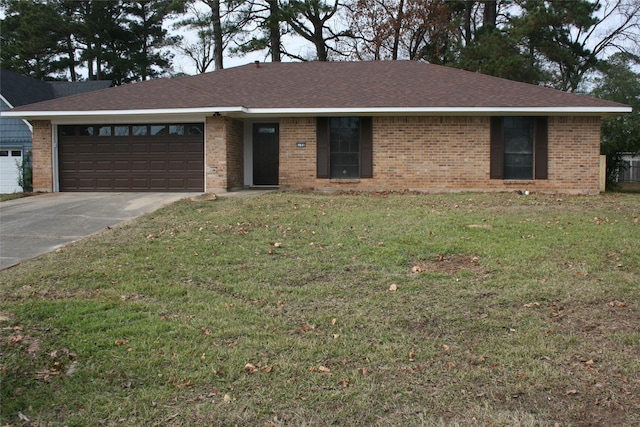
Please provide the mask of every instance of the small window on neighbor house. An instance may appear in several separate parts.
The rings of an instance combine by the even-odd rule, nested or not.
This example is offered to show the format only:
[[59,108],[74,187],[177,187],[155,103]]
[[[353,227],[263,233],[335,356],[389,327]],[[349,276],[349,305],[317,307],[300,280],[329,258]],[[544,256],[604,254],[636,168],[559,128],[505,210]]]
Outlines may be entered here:
[[9,151],[7,150],[0,150],[0,157],[8,157],[9,155]]
[[12,150],[11,152],[11,156],[14,157],[21,157],[22,155],[22,151],[20,150]]
[[145,125],[140,125],[136,126],[132,126],[132,132],[134,136],[144,136],[148,135],[148,127]]
[[117,136],[129,136],[130,132],[130,130],[129,126],[114,126],[114,135]]
[[98,135],[101,136],[112,136],[112,127],[110,126],[100,126],[98,131]]

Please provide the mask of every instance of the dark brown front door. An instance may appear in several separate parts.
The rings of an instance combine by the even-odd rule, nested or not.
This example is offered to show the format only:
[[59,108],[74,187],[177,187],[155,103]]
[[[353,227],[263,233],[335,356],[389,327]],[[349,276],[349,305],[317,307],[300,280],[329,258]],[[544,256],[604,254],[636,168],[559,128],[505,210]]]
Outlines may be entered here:
[[253,185],[278,185],[279,155],[279,130],[277,122],[267,124],[254,124],[253,131]]

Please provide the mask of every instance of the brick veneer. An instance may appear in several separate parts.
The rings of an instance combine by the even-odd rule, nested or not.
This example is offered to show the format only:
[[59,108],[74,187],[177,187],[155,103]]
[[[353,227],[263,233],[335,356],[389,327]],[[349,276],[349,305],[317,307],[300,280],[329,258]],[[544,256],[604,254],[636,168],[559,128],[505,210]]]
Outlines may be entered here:
[[[411,190],[444,192],[459,191],[500,191],[522,189],[533,191],[590,194],[599,193],[600,117],[549,117],[549,175],[547,180],[515,181],[489,179],[489,117],[373,117],[373,168],[374,178],[354,180],[316,179],[316,119],[307,117],[286,117],[280,119],[280,151],[279,182],[281,188],[345,189],[366,190]],[[239,120],[222,116],[206,118],[205,153],[206,190],[212,192],[241,188],[244,184],[244,146],[243,123]],[[50,121],[33,121],[33,191],[53,191],[53,177],[52,126]],[[304,142],[306,146],[299,148],[297,142]]]
[[[490,117],[455,117],[373,117],[373,153],[374,175],[373,179],[343,180],[317,179],[315,165],[316,149],[315,118],[280,118],[280,187],[285,188],[380,190],[384,189],[401,190],[408,189],[422,191],[502,191],[520,189],[534,191],[591,194],[599,193],[599,180],[600,117],[549,117],[549,175],[547,180],[493,180],[489,178],[490,149]],[[298,148],[296,142],[306,142],[305,148]]]
[[33,129],[32,152],[32,168],[33,190],[36,192],[49,192],[53,191],[53,171],[52,166],[53,162],[52,145],[52,126],[50,121],[46,120],[34,120],[32,123]]
[[206,191],[210,192],[223,191],[241,188],[244,182],[243,167],[243,122],[224,116],[208,117],[206,121],[205,150],[205,162]]

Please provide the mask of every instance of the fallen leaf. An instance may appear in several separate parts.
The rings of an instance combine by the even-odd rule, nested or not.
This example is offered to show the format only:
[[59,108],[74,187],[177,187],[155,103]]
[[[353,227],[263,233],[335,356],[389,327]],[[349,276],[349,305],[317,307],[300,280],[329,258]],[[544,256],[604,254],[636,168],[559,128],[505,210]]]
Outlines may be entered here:
[[413,350],[411,352],[410,350],[409,356],[409,360],[413,362],[414,360],[415,362],[416,354]]
[[266,366],[262,368],[261,369],[261,370],[267,373],[273,372],[274,368],[273,366]]
[[414,268],[413,266],[411,270],[412,272],[413,273],[419,273],[423,271],[423,269],[419,266],[414,266]]
[[120,346],[125,345],[129,343],[129,340],[119,340],[121,339],[117,340],[116,339],[115,344],[116,346]]
[[231,402],[232,399],[230,395],[229,394],[225,394],[223,398],[223,401],[228,403]]
[[333,318],[331,321],[331,325],[334,326],[335,326],[337,322],[337,318]]
[[243,369],[251,374],[256,373],[254,372],[258,371],[258,370],[255,365],[251,363],[247,363]]
[[366,368],[361,368],[357,370],[364,376],[365,376],[369,373],[368,372]]
[[328,368],[322,365],[317,368],[317,372],[325,373],[330,374],[331,372],[332,371]]
[[578,391],[574,389],[570,390],[569,389],[566,393],[565,391],[565,395],[574,395],[578,394]]
[[398,288],[397,284],[391,284],[389,288],[390,291],[396,291]]
[[200,330],[206,335],[211,335],[212,333],[213,332],[209,329],[204,327],[201,327]]
[[626,304],[627,303],[616,300],[614,301],[609,302],[609,305],[612,307],[626,307]]
[[446,352],[450,351],[450,346],[449,346],[445,344],[442,345],[444,351]]
[[10,336],[9,339],[8,338],[10,344],[15,346],[16,345],[20,344],[23,340],[23,336],[21,335],[13,335],[15,336]]

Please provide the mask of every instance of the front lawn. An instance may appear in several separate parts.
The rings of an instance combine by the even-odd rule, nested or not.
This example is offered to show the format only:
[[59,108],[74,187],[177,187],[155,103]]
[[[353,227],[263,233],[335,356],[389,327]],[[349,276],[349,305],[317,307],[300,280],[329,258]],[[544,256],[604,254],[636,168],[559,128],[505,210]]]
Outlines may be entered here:
[[236,425],[268,426],[337,425],[467,426],[640,425],[640,194],[583,197],[503,194],[420,195],[410,194],[329,195],[273,193],[249,198],[218,198],[213,201],[182,201],[68,247],[0,272],[0,423],[14,425]]

